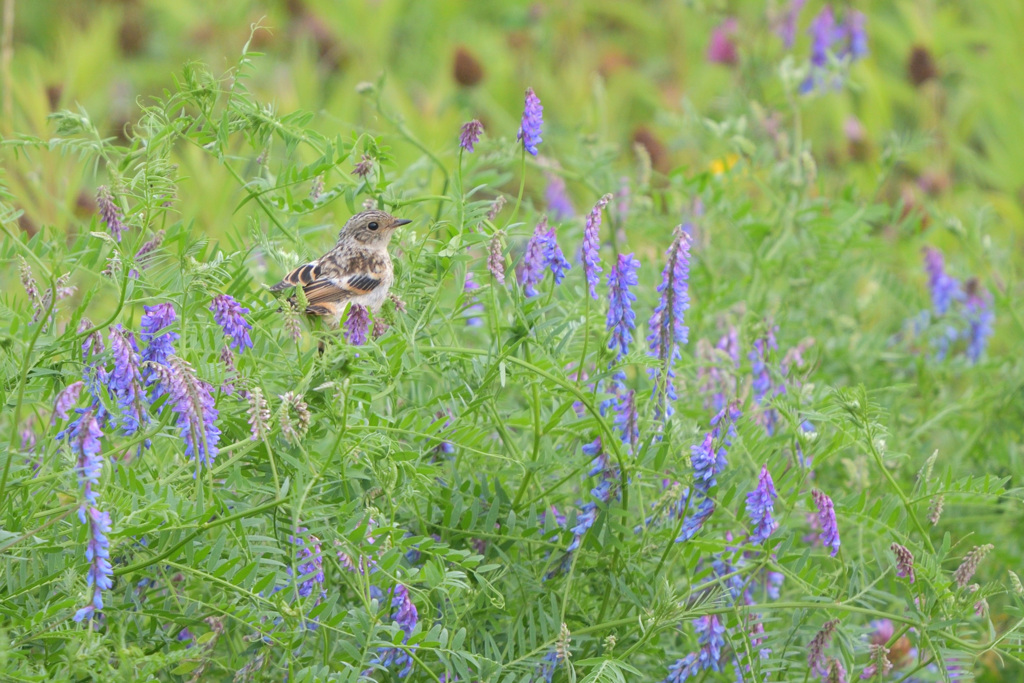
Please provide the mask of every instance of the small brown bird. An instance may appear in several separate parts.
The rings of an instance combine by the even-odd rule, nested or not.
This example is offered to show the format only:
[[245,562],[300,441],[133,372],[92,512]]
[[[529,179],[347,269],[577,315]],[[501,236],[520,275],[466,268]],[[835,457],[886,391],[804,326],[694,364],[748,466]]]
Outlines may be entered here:
[[352,216],[340,231],[336,247],[320,258],[297,268],[269,289],[274,292],[293,287],[302,287],[307,301],[306,313],[324,317],[336,326],[348,303],[360,304],[374,311],[378,310],[386,299],[394,278],[393,267],[388,250],[388,244],[395,229],[413,221],[397,218],[382,210],[368,210]]

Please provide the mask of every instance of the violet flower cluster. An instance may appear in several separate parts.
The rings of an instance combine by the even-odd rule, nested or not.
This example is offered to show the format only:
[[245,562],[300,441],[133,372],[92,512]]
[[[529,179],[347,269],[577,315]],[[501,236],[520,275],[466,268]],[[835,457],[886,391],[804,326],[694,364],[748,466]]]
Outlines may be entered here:
[[612,198],[612,194],[606,194],[600,198],[586,218],[583,240],[581,258],[585,275],[591,299],[598,300],[597,288],[599,276],[602,271],[599,254],[600,244],[600,228],[602,220],[602,213]]
[[746,503],[747,511],[751,520],[752,531],[750,541],[756,543],[764,543],[778,526],[778,522],[774,520],[774,503],[778,497],[768,467],[764,465],[759,476],[757,487],[747,495]]
[[[140,365],[140,358],[133,334],[118,324],[111,328],[108,337],[114,362],[114,369],[108,376],[107,387],[111,397],[117,401],[120,415],[114,417],[114,427],[119,420],[123,435],[130,436],[142,430],[150,421]],[[147,448],[151,445],[147,438],[142,445]]]
[[345,336],[348,342],[354,346],[361,346],[367,341],[369,330],[369,313],[367,308],[360,304],[351,304],[344,325]]
[[735,422],[742,416],[737,403],[733,403],[723,409],[713,417],[710,424],[711,428],[699,444],[694,444],[691,448],[691,464],[693,471],[692,487],[683,491],[670,516],[674,518],[687,515],[682,521],[676,542],[685,542],[694,537],[714,512],[716,505],[711,495],[711,491],[717,484],[717,476],[721,474],[727,465],[726,448],[731,445],[735,430]]
[[[83,364],[82,380],[71,384],[56,396],[52,422],[71,420],[57,435],[57,440],[66,440],[76,461],[75,472],[84,497],[78,517],[90,530],[86,554],[90,564],[87,580],[93,594],[90,604],[74,615],[76,620],[94,619],[103,606],[102,593],[113,584],[109,556],[110,515],[100,509],[97,487],[102,472],[101,441],[106,427],[118,427],[122,434],[129,436],[142,432],[152,421],[149,410],[152,401],[165,393],[170,397],[166,403],[175,413],[187,456],[210,466],[216,456],[220,433],[216,423],[218,416],[210,385],[197,377],[188,362],[174,356],[174,343],[179,334],[169,329],[176,319],[176,312],[170,303],[144,307],[139,336],[141,351],[134,333],[117,324],[110,328],[108,336],[112,368],[105,367],[103,338],[88,320],[82,319],[77,332],[85,334],[81,347]],[[233,319],[234,313],[246,312],[231,300],[232,305],[214,305],[215,318],[238,343],[252,346],[247,334],[248,322]],[[100,397],[104,386],[118,407],[116,414],[109,412]],[[84,394],[90,398],[88,407],[73,409]],[[139,451],[149,446],[149,439],[140,442]]]
[[755,401],[759,407],[757,420],[765,429],[769,437],[775,433],[779,417],[776,409],[763,405],[771,399],[770,392],[774,395],[785,393],[785,385],[774,383],[768,364],[768,351],[777,351],[778,347],[775,335],[778,327],[771,326],[767,331],[765,336],[754,341],[753,348],[748,354],[748,358],[751,362],[752,386]]
[[[410,636],[418,623],[418,612],[409,595],[407,587],[397,583],[391,597],[392,617],[393,622],[400,628],[404,635],[402,643],[406,644]],[[379,648],[371,663],[388,668],[398,668],[397,676],[404,679],[411,673],[414,662],[407,648],[393,646]],[[385,595],[377,588],[371,585],[371,595],[380,601]],[[413,652],[417,646],[412,646]]]
[[459,147],[468,152],[472,153],[482,134],[484,129],[482,123],[478,120],[474,119],[464,124],[461,129],[459,139]]
[[545,192],[545,198],[549,213],[554,221],[562,221],[573,218],[575,214],[575,210],[569,197],[564,179],[556,173],[546,173],[547,182]]
[[581,546],[584,536],[595,524],[600,504],[606,504],[617,497],[620,473],[605,450],[601,439],[598,438],[582,447],[583,453],[591,458],[591,467],[587,476],[598,478],[598,482],[590,491],[591,499],[584,503],[577,513],[575,526],[570,527],[573,537],[559,565],[546,574],[546,578],[550,578],[560,571],[566,570],[571,564],[574,552]]
[[213,386],[198,377],[191,365],[182,358],[172,357],[167,366],[157,366],[157,374],[163,388],[169,395],[169,404],[177,416],[177,425],[185,447],[184,452],[185,456],[196,461],[197,469],[204,464],[208,467],[212,467],[218,451],[218,445],[221,432],[216,423],[219,413],[213,398]]
[[519,278],[526,296],[530,297],[538,295],[536,287],[542,280],[546,271],[550,270],[556,284],[560,284],[571,266],[565,257],[557,241],[555,228],[548,225],[546,217],[542,217],[535,228],[533,235],[527,245],[521,268],[519,272]]
[[825,546],[831,548],[830,556],[835,557],[839,551],[840,543],[838,528],[833,502],[830,497],[816,489],[812,491],[812,496],[818,511],[818,521],[821,528],[821,539]]
[[721,671],[722,650],[725,644],[724,638],[725,628],[718,615],[706,615],[693,620],[694,628],[698,637],[699,650],[695,653],[690,653],[675,662],[669,669],[669,674],[661,683],[680,683],[698,675],[700,671]]
[[947,272],[943,255],[939,250],[927,246],[924,250],[924,266],[927,273],[932,306],[931,312],[922,311],[914,325],[918,333],[927,331],[930,336],[935,358],[939,360],[946,358],[951,347],[958,342],[963,342],[964,354],[973,365],[979,362],[994,331],[995,315],[992,294],[983,288],[977,278],[970,278],[966,283],[962,283]]
[[465,309],[467,314],[466,321],[466,325],[470,327],[479,327],[483,325],[483,319],[480,317],[484,310],[484,308],[475,293],[480,287],[476,281],[472,271],[467,271],[464,282],[463,290],[471,299],[472,303]]
[[704,408],[718,412],[737,394],[737,376],[740,365],[740,358],[738,332],[735,326],[730,326],[713,348],[706,340],[699,340],[697,352],[700,363],[697,370],[698,391],[704,396]]
[[800,93],[805,94],[818,90],[840,87],[842,81],[838,79],[829,80],[827,67],[830,53],[840,59],[848,59],[852,62],[864,58],[868,52],[865,14],[852,9],[845,11],[842,23],[837,23],[831,5],[825,5],[812,21],[808,31],[812,38],[811,61],[811,72],[800,86]]
[[101,219],[106,226],[108,230],[118,243],[121,241],[122,233],[126,231],[128,227],[123,220],[123,215],[121,209],[115,201],[109,189],[105,186],[98,187],[96,200]]
[[214,298],[209,308],[214,314],[215,321],[222,329],[224,333],[230,340],[231,346],[238,352],[254,347],[249,334],[251,326],[243,315],[249,313],[249,308],[242,307],[231,295],[224,294]]
[[688,288],[690,257],[690,238],[679,226],[675,232],[675,238],[667,253],[667,261],[662,274],[662,281],[657,288],[660,298],[648,324],[650,332],[647,338],[651,355],[659,360],[659,367],[651,369],[650,374],[655,381],[656,415],[670,417],[673,407],[667,402],[676,400],[677,396],[674,384],[674,363],[680,356],[680,345],[688,343],[688,329],[685,322],[685,313],[690,305]]
[[542,141],[541,137],[543,122],[543,106],[532,88],[527,88],[525,95],[525,104],[520,128],[517,134],[517,140],[521,141],[525,151],[534,156],[538,156],[538,146]]
[[628,352],[636,325],[632,305],[637,299],[630,289],[638,284],[637,272],[640,266],[639,261],[630,254],[620,254],[608,277],[609,297],[609,308],[607,318],[607,327],[611,334],[608,348],[616,352],[615,362],[620,361]]

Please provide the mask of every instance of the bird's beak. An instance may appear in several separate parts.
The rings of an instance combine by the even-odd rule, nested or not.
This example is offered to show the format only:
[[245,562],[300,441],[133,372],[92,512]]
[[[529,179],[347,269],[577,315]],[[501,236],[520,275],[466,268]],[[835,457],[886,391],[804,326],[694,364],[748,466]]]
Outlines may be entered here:
[[396,219],[391,226],[396,228],[405,225],[412,223],[412,220],[408,219]]

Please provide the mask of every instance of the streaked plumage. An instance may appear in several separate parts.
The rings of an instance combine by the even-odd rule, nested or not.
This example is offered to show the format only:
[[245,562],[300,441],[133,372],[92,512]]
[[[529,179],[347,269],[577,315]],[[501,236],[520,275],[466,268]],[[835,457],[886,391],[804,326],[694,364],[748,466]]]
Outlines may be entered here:
[[[352,216],[340,232],[336,246],[318,260],[299,266],[270,288],[274,292],[293,287],[302,287],[307,301],[306,313],[324,317],[336,325],[349,303],[357,303],[375,311],[382,305],[393,282],[393,268],[387,246],[395,229],[412,221],[399,219],[381,210],[368,210]],[[289,301],[296,303],[294,295]]]

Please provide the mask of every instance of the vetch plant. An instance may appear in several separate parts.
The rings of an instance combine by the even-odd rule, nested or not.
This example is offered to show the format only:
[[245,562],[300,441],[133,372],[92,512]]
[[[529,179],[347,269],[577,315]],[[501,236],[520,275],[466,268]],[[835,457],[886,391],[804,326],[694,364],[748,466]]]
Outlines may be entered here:
[[[892,208],[889,168],[867,158],[856,182],[809,135],[816,100],[749,86],[763,57],[748,33],[765,17],[703,17],[717,63],[734,65],[735,95],[685,117],[658,104],[646,129],[623,125],[630,105],[600,92],[620,88],[612,57],[585,107],[572,87],[541,100],[528,89],[523,111],[500,109],[523,85],[459,92],[424,121],[403,114],[402,88],[384,80],[356,87],[361,116],[326,115],[328,100],[297,112],[271,107],[255,54],[248,52],[223,76],[191,61],[160,97],[139,99],[140,114],[119,141],[87,110],[55,111],[46,136],[6,135],[0,192],[6,295],[0,305],[1,451],[0,490],[3,675],[15,680],[187,679],[389,681],[851,680],[952,681],[998,665],[1010,681],[1023,660],[1018,548],[1008,542],[1022,521],[1014,490],[1022,361],[1005,350],[1023,318],[1020,280],[979,229],[919,234]],[[339,326],[306,316],[304,294],[279,298],[268,287],[332,244],[338,226],[366,205],[413,220],[393,238],[394,286],[379,310],[349,304]],[[865,15],[835,5],[812,25],[813,90],[832,89],[832,61],[869,61]],[[19,211],[74,177],[86,203],[101,186],[98,204],[19,228]],[[777,8],[783,40],[802,37],[798,1]],[[508,41],[542,41],[550,17],[542,11]],[[962,211],[961,196],[930,208],[950,215]],[[349,290],[374,291],[369,266]],[[574,212],[575,200],[599,198],[585,217]]]

